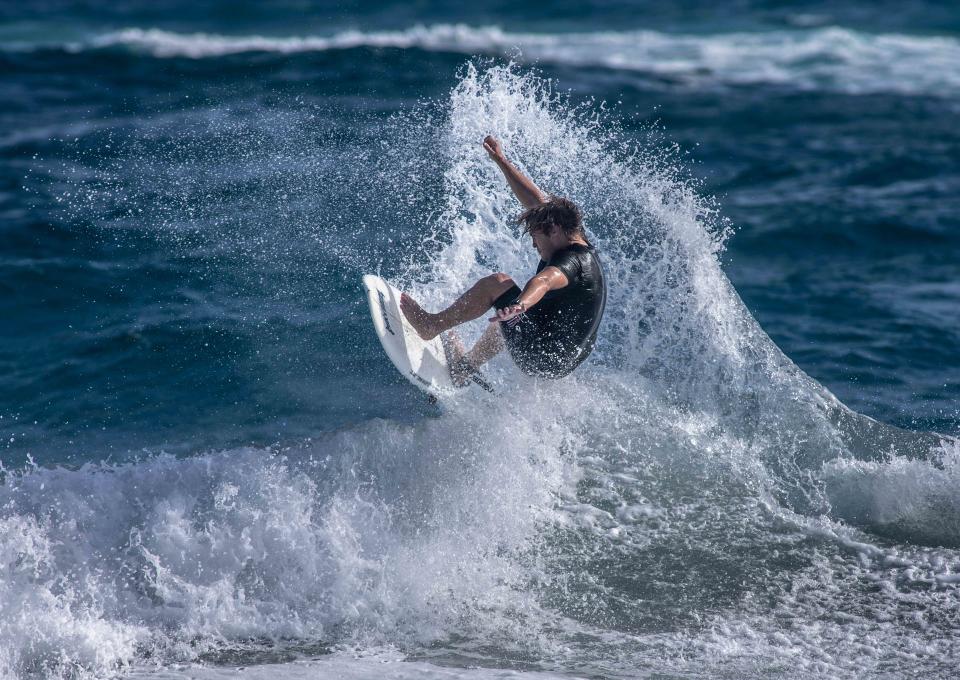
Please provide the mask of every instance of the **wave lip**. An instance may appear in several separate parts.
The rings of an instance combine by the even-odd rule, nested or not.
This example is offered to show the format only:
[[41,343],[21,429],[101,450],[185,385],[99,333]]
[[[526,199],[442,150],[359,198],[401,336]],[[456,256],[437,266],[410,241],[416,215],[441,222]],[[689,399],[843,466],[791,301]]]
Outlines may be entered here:
[[[160,58],[202,59],[257,52],[284,54],[370,48],[416,49],[472,55],[483,54],[527,61],[647,73],[674,82],[693,84],[751,85],[770,84],[805,90],[824,90],[855,94],[881,93],[950,95],[960,93],[960,40],[950,37],[865,33],[839,27],[698,35],[666,33],[648,30],[579,32],[564,34],[509,32],[495,26],[474,27],[463,24],[434,24],[393,31],[347,30],[327,36],[233,36],[205,33],[179,33],[153,28],[127,28],[98,35],[86,40],[58,45],[69,53],[124,47]],[[39,49],[52,46],[34,45],[25,49]]]
[[432,26],[418,25],[405,30],[368,32],[349,30],[326,36],[304,36],[300,37],[232,36],[204,33],[185,34],[156,29],[129,28],[99,36],[87,43],[75,43],[67,49],[80,52],[85,49],[124,46],[141,49],[159,58],[184,57],[199,59],[251,52],[273,52],[283,54],[353,49],[360,47],[409,49],[418,48],[427,50],[475,53],[495,52],[518,45],[517,36],[505,33],[497,27],[474,28],[461,24],[441,24]]

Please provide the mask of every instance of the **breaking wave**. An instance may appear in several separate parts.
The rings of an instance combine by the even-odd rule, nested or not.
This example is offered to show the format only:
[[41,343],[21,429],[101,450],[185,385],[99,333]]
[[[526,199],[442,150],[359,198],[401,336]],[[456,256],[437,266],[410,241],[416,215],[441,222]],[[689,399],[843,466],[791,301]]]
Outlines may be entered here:
[[51,44],[9,41],[6,50],[62,49],[71,52],[124,48],[161,58],[205,59],[250,52],[286,54],[367,48],[414,49],[472,55],[492,55],[530,62],[621,70],[651,77],[665,84],[699,86],[709,85],[740,86],[771,84],[801,90],[823,90],[854,94],[884,93],[955,95],[960,88],[960,40],[950,37],[866,33],[840,27],[699,35],[667,33],[647,30],[558,33],[509,32],[495,26],[475,27],[459,24],[438,24],[393,31],[344,31],[330,35],[298,36],[223,35],[202,33],[180,33],[152,28],[131,28],[99,34],[80,41]]

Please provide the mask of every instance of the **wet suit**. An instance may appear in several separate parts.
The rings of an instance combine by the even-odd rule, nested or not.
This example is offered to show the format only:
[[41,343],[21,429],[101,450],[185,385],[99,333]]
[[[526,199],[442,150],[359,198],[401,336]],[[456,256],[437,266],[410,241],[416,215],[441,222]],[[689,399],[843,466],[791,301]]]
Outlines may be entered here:
[[[605,305],[606,289],[602,268],[593,247],[575,243],[554,253],[548,262],[541,261],[537,269],[538,273],[548,266],[555,266],[567,277],[568,285],[546,293],[542,299],[528,311],[500,324],[508,352],[520,369],[528,375],[555,378],[563,377],[576,368],[592,351]],[[522,292],[518,286],[514,285],[494,301],[494,308],[498,310],[515,305]]]

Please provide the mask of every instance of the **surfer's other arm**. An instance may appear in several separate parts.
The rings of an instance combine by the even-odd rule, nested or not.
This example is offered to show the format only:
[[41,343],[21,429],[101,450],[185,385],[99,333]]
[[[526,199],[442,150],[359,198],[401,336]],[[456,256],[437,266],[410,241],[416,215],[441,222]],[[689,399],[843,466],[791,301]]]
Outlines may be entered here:
[[545,296],[547,292],[565,287],[569,282],[567,276],[557,267],[549,265],[528,281],[516,303],[502,309],[497,310],[496,316],[491,318],[490,321],[506,321],[528,310],[539,302]]
[[507,159],[497,139],[488,135],[483,142],[483,146],[491,158],[498,166],[503,173],[510,187],[518,199],[525,208],[530,208],[544,202],[545,196],[530,178],[526,176]]

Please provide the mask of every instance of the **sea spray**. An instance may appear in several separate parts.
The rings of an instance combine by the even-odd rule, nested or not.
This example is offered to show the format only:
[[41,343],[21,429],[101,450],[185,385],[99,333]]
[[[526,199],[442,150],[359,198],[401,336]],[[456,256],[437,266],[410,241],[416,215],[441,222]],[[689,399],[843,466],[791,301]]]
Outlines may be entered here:
[[769,453],[768,463],[779,467],[783,497],[821,511],[826,507],[819,492],[782,465],[787,459],[798,462],[800,476],[824,461],[846,454],[877,455],[896,446],[900,454],[921,455],[937,442],[936,437],[893,430],[847,410],[828,391],[810,379],[779,350],[750,315],[721,269],[719,257],[731,229],[708,199],[701,197],[667,151],[640,147],[626,141],[614,126],[601,123],[591,109],[577,109],[551,91],[549,84],[507,67],[494,67],[480,73],[470,65],[452,94],[445,146],[451,155],[443,186],[447,204],[438,221],[449,245],[434,254],[428,267],[415,263],[412,269],[431,278],[422,295],[435,306],[449,304],[449,290],[462,290],[492,269],[506,271],[521,283],[535,266],[535,254],[526,242],[516,240],[512,221],[518,206],[496,169],[476,147],[487,132],[500,137],[509,153],[546,191],[570,197],[583,206],[588,230],[599,246],[610,283],[608,310],[594,362],[650,378],[662,397],[704,414],[715,413],[718,428],[745,436]]

